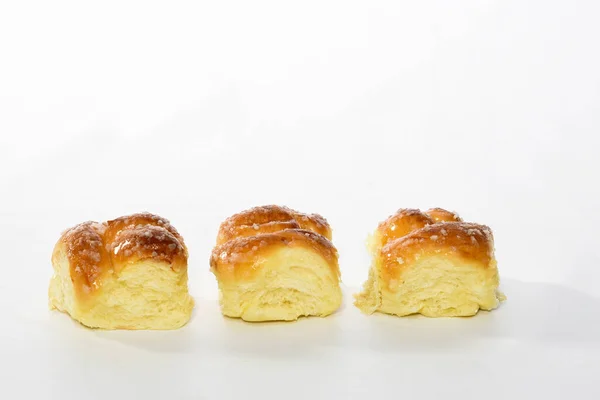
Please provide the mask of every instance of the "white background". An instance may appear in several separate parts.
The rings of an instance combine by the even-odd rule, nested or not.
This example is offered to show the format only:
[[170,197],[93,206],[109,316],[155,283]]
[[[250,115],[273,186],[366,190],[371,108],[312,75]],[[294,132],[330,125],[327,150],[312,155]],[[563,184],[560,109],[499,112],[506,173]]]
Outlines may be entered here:
[[[600,372],[599,207],[600,83],[600,3],[592,1],[489,1],[356,2],[348,1],[151,2],[9,1],[0,2],[0,210],[3,275],[0,281],[0,398],[169,398],[178,399],[279,398],[565,398],[598,399],[600,391],[592,381]],[[190,250],[190,290],[197,300],[196,313],[187,328],[173,332],[97,332],[78,327],[65,316],[47,311],[47,286],[51,273],[50,254],[61,230],[85,220],[101,221],[145,209],[169,218],[183,235]],[[510,300],[498,310],[469,319],[432,320],[421,318],[364,317],[351,304],[350,296],[366,278],[369,261],[363,243],[376,224],[400,207],[426,208],[435,206],[456,210],[467,220],[492,226],[503,287]],[[208,258],[221,220],[250,206],[272,203],[323,214],[332,225],[348,299],[342,311],[329,319],[307,319],[294,324],[248,324],[221,319],[216,301],[216,282],[208,270]]]

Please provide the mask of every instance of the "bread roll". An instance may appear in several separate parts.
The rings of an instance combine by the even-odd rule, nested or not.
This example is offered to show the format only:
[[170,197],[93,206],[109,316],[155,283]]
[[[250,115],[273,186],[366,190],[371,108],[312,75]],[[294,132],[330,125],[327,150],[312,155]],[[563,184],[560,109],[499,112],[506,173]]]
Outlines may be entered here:
[[232,216],[222,223],[218,233],[217,242],[210,259],[211,270],[215,275],[219,284],[221,310],[225,316],[239,318],[248,321],[291,321],[303,316],[328,316],[341,306],[342,295],[339,283],[340,276],[337,251],[331,242],[331,230],[325,218],[315,214],[306,215],[285,207],[271,206],[254,208]]
[[52,256],[54,272],[49,289],[49,307],[69,314],[73,318],[87,327],[109,329],[174,329],[185,325],[190,318],[194,302],[188,293],[187,278],[187,265],[188,253],[182,237],[166,219],[147,213],[139,213],[102,223],[86,222],[65,231],[56,244]]
[[499,279],[494,252],[493,234],[488,226],[463,222],[457,214],[438,208],[424,212],[412,209],[402,209],[380,224],[375,232],[369,239],[368,244],[373,260],[368,279],[361,293],[356,295],[355,305],[364,312],[369,314],[377,311],[400,316],[420,314],[430,317],[471,316],[480,310],[493,310],[504,297],[498,290]]

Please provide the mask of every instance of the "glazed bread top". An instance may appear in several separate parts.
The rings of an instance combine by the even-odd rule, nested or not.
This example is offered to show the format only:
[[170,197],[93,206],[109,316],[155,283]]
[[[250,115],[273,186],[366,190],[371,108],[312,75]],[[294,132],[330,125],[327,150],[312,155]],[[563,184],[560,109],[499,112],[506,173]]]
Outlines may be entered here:
[[315,214],[304,214],[285,207],[269,205],[250,209],[234,215],[226,220],[221,224],[217,238],[217,246],[213,249],[210,259],[211,270],[222,280],[239,280],[252,279],[260,268],[261,262],[273,252],[280,250],[303,248],[317,253],[326,260],[336,277],[340,276],[337,251],[331,242],[331,228],[327,222],[322,216]]
[[406,268],[417,258],[428,255],[440,255],[452,257],[456,257],[475,262],[483,268],[493,268],[494,241],[491,229],[485,225],[463,222],[457,214],[438,208],[424,212],[412,209],[401,209],[379,225],[374,237],[375,242],[372,247],[375,257],[379,258],[383,275],[389,279],[397,278],[405,267]]
[[187,249],[182,238],[174,227],[165,219],[149,213],[138,213],[102,223],[90,221],[79,224],[65,231],[54,247],[53,256],[53,262],[62,254],[66,256],[69,262],[70,273],[75,289],[84,293],[89,293],[101,287],[103,279],[109,274],[118,274],[128,264],[143,260],[151,260],[170,264],[171,268],[175,271],[187,268]]
[[325,218],[317,214],[304,214],[283,206],[269,205],[252,208],[231,216],[222,223],[220,227],[217,239],[217,246],[238,237],[252,236],[261,233],[268,233],[277,232],[286,229],[304,229],[312,231],[321,235],[330,240],[332,236],[331,229]]

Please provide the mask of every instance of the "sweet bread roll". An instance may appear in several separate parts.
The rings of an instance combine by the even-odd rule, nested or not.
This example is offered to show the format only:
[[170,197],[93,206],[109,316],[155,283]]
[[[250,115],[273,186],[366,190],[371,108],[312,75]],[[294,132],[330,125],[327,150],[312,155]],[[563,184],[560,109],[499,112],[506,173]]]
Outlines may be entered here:
[[488,226],[463,222],[457,214],[438,208],[424,212],[412,209],[402,209],[380,224],[375,232],[369,239],[368,246],[373,258],[368,280],[364,285],[362,293],[355,295],[355,305],[364,312],[369,314],[377,311],[400,316],[420,314],[430,317],[471,316],[480,310],[493,310],[504,297],[498,290],[499,279],[494,252],[493,234]]
[[341,306],[342,296],[339,284],[340,276],[337,251],[331,242],[331,230],[325,218],[315,214],[309,215],[300,213],[285,207],[273,206],[255,207],[233,216],[221,223],[216,246],[212,252],[210,260],[211,271],[215,274],[219,285],[221,310],[225,316],[240,318],[247,321],[286,321],[295,320],[302,316],[328,316]]
[[187,263],[188,253],[182,237],[166,219],[147,213],[140,213],[101,223],[85,222],[65,231],[56,244],[52,256],[54,272],[49,289],[49,308],[65,312],[85,326],[106,329],[174,329],[183,326],[190,318],[194,302],[188,293],[187,278]]

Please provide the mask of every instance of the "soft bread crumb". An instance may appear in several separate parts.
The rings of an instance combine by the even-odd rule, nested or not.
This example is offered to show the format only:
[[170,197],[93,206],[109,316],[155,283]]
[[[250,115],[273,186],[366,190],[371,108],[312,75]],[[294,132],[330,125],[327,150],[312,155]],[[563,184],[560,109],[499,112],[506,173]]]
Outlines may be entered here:
[[260,266],[256,276],[246,282],[230,281],[223,279],[219,280],[220,302],[223,314],[229,317],[241,318],[246,321],[292,321],[304,316],[318,316],[323,317],[331,314],[341,306],[342,295],[337,276],[331,273],[331,269],[326,260],[315,252],[302,247],[292,248],[282,247],[271,252],[259,261]]
[[168,264],[149,261],[142,261],[127,266],[118,277],[112,276],[104,280],[101,288],[94,297],[77,302],[69,273],[69,265],[66,257],[59,257],[59,261],[50,285],[49,293],[50,307],[69,314],[74,319],[87,327],[107,329],[154,329],[158,330],[175,329],[185,325],[190,318],[194,302],[187,289],[187,272],[183,270],[175,273]]

